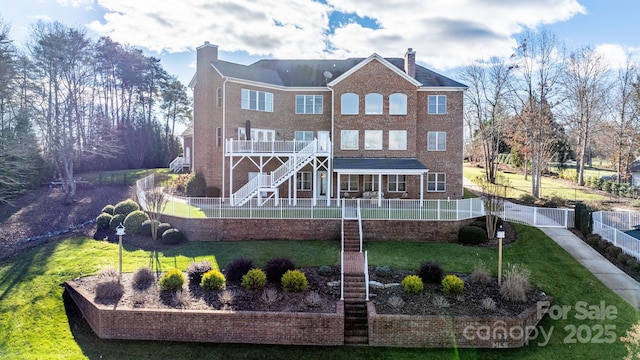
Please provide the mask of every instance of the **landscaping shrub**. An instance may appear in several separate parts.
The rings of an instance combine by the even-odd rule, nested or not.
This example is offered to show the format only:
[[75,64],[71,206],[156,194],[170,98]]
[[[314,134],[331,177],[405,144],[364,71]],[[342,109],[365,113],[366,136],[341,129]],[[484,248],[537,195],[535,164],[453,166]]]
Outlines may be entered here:
[[422,280],[419,276],[415,275],[408,275],[402,280],[401,284],[405,293],[412,294],[418,294],[422,292],[424,288],[424,285]]
[[159,286],[161,290],[166,291],[172,291],[174,292],[182,289],[185,281],[185,276],[180,270],[176,269],[172,269],[162,275],[159,281]]
[[97,283],[95,290],[95,296],[100,302],[105,303],[117,303],[124,293],[124,289],[121,283],[116,279],[114,280],[113,279]]
[[510,266],[508,270],[505,273],[505,277],[501,285],[500,292],[501,295],[505,300],[513,302],[527,302],[527,293],[531,288],[529,280],[531,274],[529,269],[520,264],[515,264]]
[[206,187],[207,187],[206,181],[204,175],[200,172],[196,172],[191,175],[186,182],[185,187],[186,195],[190,197],[201,197],[205,196]]
[[302,292],[307,290],[308,286],[308,281],[304,273],[298,270],[288,270],[282,277],[281,281],[282,285],[284,291],[291,292]]
[[114,215],[121,214],[125,216],[132,212],[140,209],[137,203],[131,199],[127,199],[127,200],[122,201],[115,205],[114,210]]
[[101,211],[102,213],[106,213],[112,215],[114,214],[114,205],[109,204],[109,205],[104,206],[102,210]]
[[104,230],[109,229],[110,225],[110,222],[113,216],[110,213],[102,212],[96,219],[97,230]]
[[267,277],[264,271],[260,269],[252,269],[242,277],[241,285],[246,289],[256,290],[257,289],[261,289],[265,287],[267,281]]
[[161,223],[158,225],[157,232],[158,236],[162,236],[164,232],[172,228],[172,226],[168,223]]
[[521,194],[519,198],[521,202],[525,203],[530,205],[535,203],[537,200],[538,199],[534,196],[530,194],[528,194],[524,193],[526,194]]
[[145,221],[149,220],[148,216],[145,212],[140,210],[136,210],[128,214],[125,219],[123,225],[125,226],[126,230],[125,230],[127,234],[138,234],[141,224]]
[[115,214],[111,219],[109,225],[110,230],[114,232],[115,232],[117,227],[122,223],[124,222],[126,216],[122,214]]
[[172,245],[179,244],[186,241],[186,237],[183,232],[182,232],[178,229],[173,228],[168,230],[167,230],[162,234],[161,241],[162,243]]
[[207,272],[203,275],[200,284],[205,290],[218,290],[222,288],[225,284],[226,280],[224,275],[218,270],[213,269]]
[[458,237],[458,242],[462,244],[469,245],[473,245],[483,243],[488,241],[487,232],[483,228],[475,226],[464,226],[459,230]]
[[137,290],[143,290],[149,288],[154,282],[155,278],[152,270],[148,267],[143,267],[136,270],[133,275],[132,283],[132,287]]
[[226,271],[225,270],[227,281],[232,282],[240,282],[245,274],[250,270],[255,267],[251,259],[243,258],[239,258],[227,264]]
[[154,219],[150,219],[148,220],[143,221],[138,230],[138,234],[146,236],[151,236],[152,234],[152,225],[155,221],[159,226],[160,222],[158,220]]
[[190,281],[191,282],[199,284],[202,280],[202,276],[213,269],[212,263],[208,260],[201,260],[203,261],[191,262],[187,269],[187,274]]
[[566,206],[567,201],[568,200],[556,194],[555,194],[546,199],[545,200],[544,205],[548,207],[559,208],[557,207],[562,207]]
[[268,281],[273,283],[280,284],[282,277],[287,271],[296,269],[293,261],[287,258],[275,258],[268,261],[265,267],[266,276]]
[[464,285],[464,281],[455,275],[446,275],[442,281],[443,293],[450,295],[457,295],[463,292]]
[[318,270],[319,275],[326,277],[332,276],[334,273],[334,271],[332,267],[325,265],[323,266],[321,266]]
[[443,270],[440,264],[436,262],[425,262],[427,263],[422,263],[419,271],[418,275],[425,283],[440,284],[443,277]]
[[220,197],[220,188],[219,188],[215,186],[207,186],[205,190],[205,196],[208,197],[212,197],[216,198]]
[[597,248],[599,244],[600,240],[602,240],[602,239],[601,235],[597,234],[589,234],[586,238],[586,242],[592,247]]
[[387,277],[391,275],[391,270],[389,266],[384,265],[382,266],[376,266],[375,270],[375,274],[378,276],[383,277]]
[[612,245],[608,247],[605,254],[608,259],[616,259],[619,255],[623,253],[621,248],[612,244]]

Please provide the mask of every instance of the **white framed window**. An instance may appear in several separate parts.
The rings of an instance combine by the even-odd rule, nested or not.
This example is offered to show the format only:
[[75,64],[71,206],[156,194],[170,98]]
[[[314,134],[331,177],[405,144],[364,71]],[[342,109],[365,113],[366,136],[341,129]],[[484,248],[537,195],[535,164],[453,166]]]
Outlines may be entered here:
[[427,151],[446,151],[446,132],[428,132]]
[[341,175],[340,178],[340,190],[343,191],[351,192],[355,192],[359,191],[359,182],[358,184],[359,176],[357,175]]
[[305,191],[309,191],[311,190],[312,180],[312,173],[310,172],[298,172],[296,176],[296,186],[297,190]]
[[378,191],[379,189],[378,179],[378,175],[364,175],[363,178],[363,191]]
[[241,89],[241,108],[244,109],[252,110],[269,112],[273,112],[273,95],[272,93],[248,89]]
[[296,131],[294,132],[295,140],[298,141],[313,141],[313,131]]
[[[250,132],[251,140],[255,142],[258,141],[273,141],[275,138],[275,130],[262,129],[258,129],[252,128]],[[243,126],[238,129],[238,140],[247,140],[246,130]]]
[[446,95],[428,95],[428,114],[447,114],[446,103]]
[[379,115],[383,114],[383,95],[376,93],[370,93],[365,96],[365,114],[370,115]]
[[427,173],[427,192],[446,192],[446,173]]
[[216,88],[216,103],[217,107],[221,107],[222,105],[222,98],[223,96],[222,89],[223,88],[220,87]]
[[296,95],[296,114],[323,114],[323,95]]
[[388,192],[405,192],[406,190],[406,176],[404,175],[388,175],[387,178],[388,188]]
[[222,129],[221,127],[217,127],[216,130],[216,146],[219,147],[222,145]]
[[364,145],[365,150],[382,150],[383,146],[382,147],[383,137],[383,130],[365,130],[365,134]]
[[407,95],[399,93],[394,93],[389,96],[389,115],[407,115]]
[[389,150],[407,150],[407,130],[389,130]]
[[341,130],[341,150],[358,150],[359,144],[359,130]]
[[359,114],[359,96],[354,93],[346,93],[341,95],[341,115],[355,115]]

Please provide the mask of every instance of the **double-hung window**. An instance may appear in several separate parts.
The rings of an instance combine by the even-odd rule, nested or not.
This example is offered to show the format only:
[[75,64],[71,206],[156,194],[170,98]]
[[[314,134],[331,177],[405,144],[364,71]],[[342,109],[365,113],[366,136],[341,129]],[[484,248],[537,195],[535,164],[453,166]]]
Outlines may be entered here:
[[446,95],[428,95],[428,114],[447,114],[446,104],[447,102]]
[[340,190],[342,191],[351,192],[355,192],[359,190],[359,186],[358,182],[359,176],[357,175],[342,175],[340,178]]
[[269,112],[273,112],[273,95],[272,93],[248,89],[241,89],[241,108],[243,109],[261,111]]
[[307,191],[311,190],[312,177],[312,173],[310,172],[298,172],[296,178],[296,184],[297,190]]
[[323,95],[296,95],[296,114],[323,114]]
[[427,192],[446,192],[446,173],[427,173]]
[[427,151],[446,151],[446,132],[428,132]]
[[387,176],[388,188],[388,192],[405,192],[406,190],[406,176],[404,175],[389,175]]
[[365,175],[363,181],[364,192],[365,191],[379,191],[378,179],[378,175]]

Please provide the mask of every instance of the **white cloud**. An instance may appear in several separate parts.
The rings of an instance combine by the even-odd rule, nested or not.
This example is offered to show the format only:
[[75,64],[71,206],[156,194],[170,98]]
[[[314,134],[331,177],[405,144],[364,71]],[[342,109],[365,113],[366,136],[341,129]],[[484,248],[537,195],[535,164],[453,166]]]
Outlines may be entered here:
[[[586,10],[575,0],[530,0],[514,1],[492,0],[453,0],[445,1],[399,0],[392,2],[377,0],[327,0],[327,4],[309,0],[278,1],[252,0],[221,1],[195,0],[177,2],[146,0],[96,0],[107,12],[102,21],[90,23],[90,28],[117,41],[158,51],[178,52],[195,48],[207,40],[220,46],[223,51],[245,51],[251,55],[268,56],[283,58],[316,58],[356,56],[365,57],[374,52],[386,57],[401,57],[409,46],[417,51],[417,60],[439,69],[448,69],[459,66],[474,58],[510,55],[515,45],[514,35],[525,29],[566,20]],[[342,24],[331,33],[329,19],[333,11],[352,13],[375,20],[380,29],[372,29],[353,22]],[[76,3],[84,0],[58,0]]]
[[81,7],[86,8],[90,8],[94,4],[94,0],[56,0],[58,4],[62,6]]
[[610,69],[615,71],[626,67],[628,60],[636,60],[636,65],[640,57],[640,48],[634,47],[626,47],[622,45],[609,43],[605,44],[602,44],[595,47],[595,51],[602,56],[605,63],[609,65]]

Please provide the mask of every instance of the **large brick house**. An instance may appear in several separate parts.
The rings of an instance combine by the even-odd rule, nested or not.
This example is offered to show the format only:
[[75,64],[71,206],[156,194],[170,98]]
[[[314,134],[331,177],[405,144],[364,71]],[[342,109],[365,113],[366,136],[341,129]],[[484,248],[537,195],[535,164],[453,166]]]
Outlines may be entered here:
[[416,64],[414,51],[409,48],[403,58],[384,58],[374,53],[370,57],[330,60],[294,60],[264,59],[247,66],[218,59],[218,47],[207,42],[197,49],[197,70],[190,85],[194,93],[194,119],[192,131],[185,139],[185,151],[190,154],[191,168],[204,174],[208,185],[219,187],[222,197],[229,198],[232,204],[240,205],[253,198],[297,199],[310,198],[319,201],[349,197],[429,199],[462,199],[463,117],[463,96],[466,86]]

